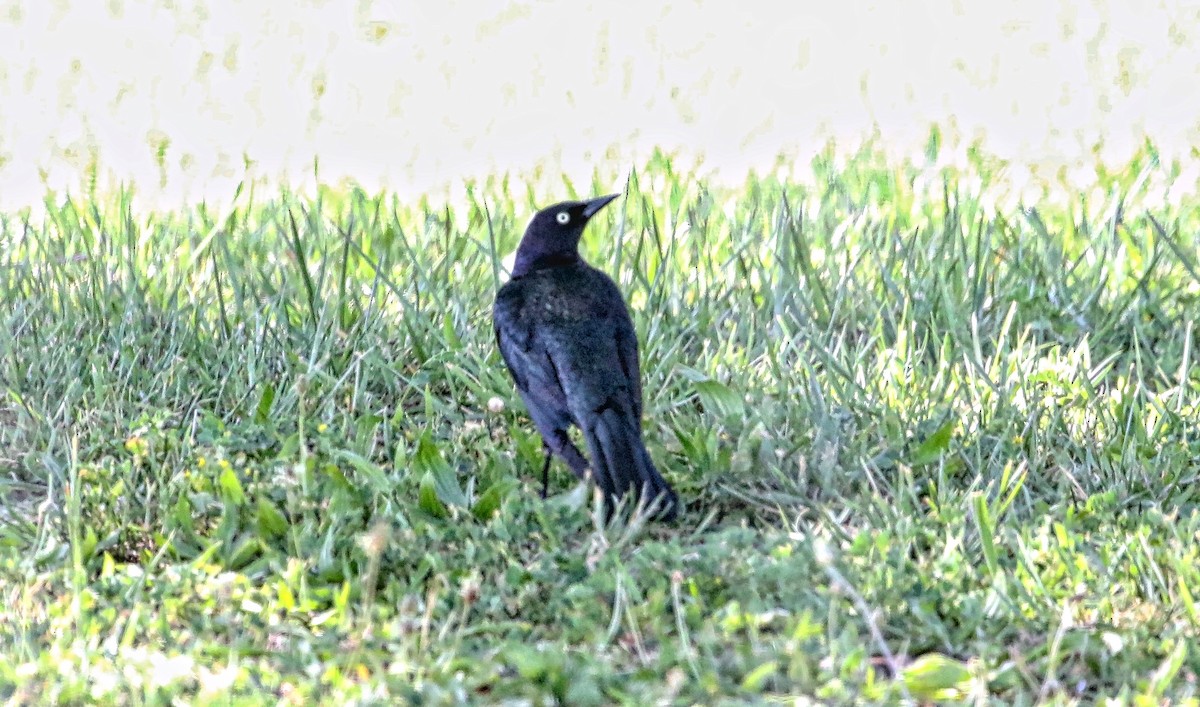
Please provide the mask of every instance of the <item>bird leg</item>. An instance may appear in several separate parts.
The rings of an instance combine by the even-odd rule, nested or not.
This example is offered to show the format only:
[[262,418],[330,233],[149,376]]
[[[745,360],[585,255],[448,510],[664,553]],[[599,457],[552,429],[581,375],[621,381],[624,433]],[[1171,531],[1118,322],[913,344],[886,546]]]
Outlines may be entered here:
[[566,430],[555,430],[548,435],[543,435],[543,449],[546,453],[546,459],[543,469],[543,499],[548,493],[548,472],[552,456],[556,454],[562,458],[580,481],[588,482],[591,473],[589,464],[580,451],[571,441]]
[[545,454],[545,461],[542,472],[543,482],[543,486],[541,494],[541,498],[543,499],[547,498],[548,492],[548,473],[553,456],[550,446],[543,441],[543,450]]

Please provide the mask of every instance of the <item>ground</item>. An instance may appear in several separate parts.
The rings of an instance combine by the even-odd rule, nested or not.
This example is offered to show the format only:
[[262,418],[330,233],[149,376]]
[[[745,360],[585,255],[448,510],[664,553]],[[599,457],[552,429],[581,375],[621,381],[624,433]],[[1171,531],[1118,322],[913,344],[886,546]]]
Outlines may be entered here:
[[[587,490],[556,464],[550,499],[539,499],[541,447],[493,345],[490,301],[535,200],[500,178],[475,185],[470,204],[456,208],[331,187],[310,198],[245,188],[230,205],[153,215],[135,210],[129,194],[47,197],[46,217],[10,214],[3,220],[0,440],[0,694],[18,703],[114,703],[519,702],[538,704],[947,701],[1196,703],[1200,394],[1195,325],[1200,306],[1200,219],[1194,204],[1162,197],[1173,175],[1148,146],[1120,171],[1098,170],[1090,192],[1008,184],[1004,165],[973,150],[957,168],[940,159],[935,138],[924,161],[894,165],[869,148],[847,158],[824,154],[803,183],[756,176],[737,189],[711,187],[661,154],[633,174],[626,195],[588,228],[585,256],[615,275],[630,301],[642,343],[648,448],[689,506],[678,524],[601,523]],[[611,192],[612,187],[564,185],[557,199]]]

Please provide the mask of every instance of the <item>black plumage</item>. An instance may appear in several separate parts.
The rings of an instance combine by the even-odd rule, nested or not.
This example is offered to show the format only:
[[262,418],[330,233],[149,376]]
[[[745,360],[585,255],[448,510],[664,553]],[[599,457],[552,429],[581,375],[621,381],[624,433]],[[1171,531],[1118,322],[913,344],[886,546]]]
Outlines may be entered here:
[[[578,244],[587,221],[617,196],[612,195],[581,202],[564,202],[539,211],[530,222],[518,249],[511,280],[498,291],[492,316],[498,347],[543,441],[547,456],[543,472],[543,497],[552,453],[563,459],[579,479],[586,479],[590,470],[605,499],[607,509],[629,492],[655,506],[659,519],[672,520],[678,512],[678,497],[655,467],[644,446],[641,427],[642,393],[636,334],[623,297],[611,277],[587,264],[579,255]],[[567,434],[572,423],[582,431],[591,461],[586,459]]]

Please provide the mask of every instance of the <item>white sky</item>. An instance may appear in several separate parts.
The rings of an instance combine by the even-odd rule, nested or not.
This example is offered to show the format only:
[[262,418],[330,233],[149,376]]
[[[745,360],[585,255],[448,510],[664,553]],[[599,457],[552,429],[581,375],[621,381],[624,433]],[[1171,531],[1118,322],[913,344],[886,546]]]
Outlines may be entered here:
[[[420,2],[228,0],[136,2],[132,0],[0,0],[0,208],[39,202],[47,187],[78,190],[83,169],[96,156],[106,179],[134,180],[141,198],[157,204],[227,196],[245,175],[243,154],[254,161],[251,175],[304,184],[319,153],[323,181],[352,177],[368,188],[390,187],[404,194],[445,191],[467,177],[537,168],[553,183],[561,173],[586,183],[595,165],[618,174],[660,145],[697,155],[720,176],[740,180],[748,167],[771,165],[782,150],[804,165],[829,135],[850,140],[877,126],[889,147],[902,154],[920,149],[930,120],[949,121],[966,137],[983,136],[990,151],[1048,172],[1088,164],[1097,144],[1106,160],[1122,162],[1148,132],[1166,156],[1195,161],[1200,139],[1200,3],[1129,0],[921,0],[749,2]],[[155,159],[162,140],[169,140],[162,170]]]

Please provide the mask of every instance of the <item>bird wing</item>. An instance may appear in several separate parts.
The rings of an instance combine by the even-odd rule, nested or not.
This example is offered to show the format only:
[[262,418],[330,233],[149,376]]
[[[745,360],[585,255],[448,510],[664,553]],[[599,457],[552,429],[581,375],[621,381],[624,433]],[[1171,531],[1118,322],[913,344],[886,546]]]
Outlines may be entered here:
[[551,429],[542,431],[548,434],[551,430],[565,427],[563,418],[568,415],[566,397],[558,371],[544,346],[540,346],[532,323],[523,319],[520,299],[507,286],[498,293],[493,313],[493,326],[498,347],[520,393],[536,422],[550,423]]
[[640,378],[639,355],[638,343],[635,329],[628,315],[623,312],[615,315],[616,344],[619,363],[626,380],[631,399],[630,401],[636,417],[640,420],[643,407],[642,388]]
[[635,329],[623,297],[615,283],[607,274],[593,268],[592,272],[597,276],[597,290],[609,290],[604,295],[604,300],[611,303],[606,309],[605,314],[611,323],[614,334],[617,357],[617,364],[624,379],[625,387],[629,394],[629,401],[637,420],[641,419],[643,408],[643,394],[640,376],[639,353],[639,345]]

